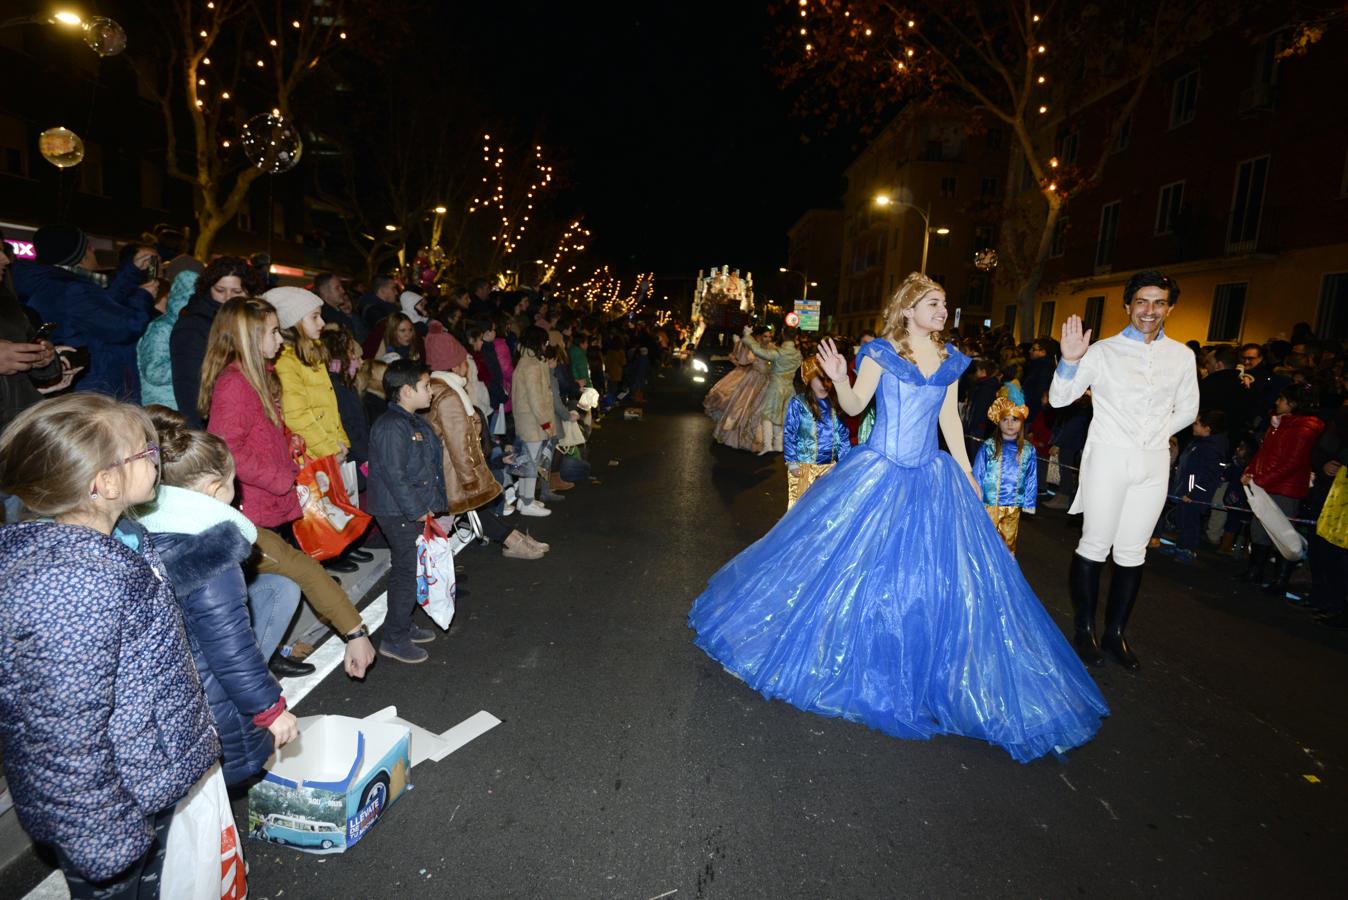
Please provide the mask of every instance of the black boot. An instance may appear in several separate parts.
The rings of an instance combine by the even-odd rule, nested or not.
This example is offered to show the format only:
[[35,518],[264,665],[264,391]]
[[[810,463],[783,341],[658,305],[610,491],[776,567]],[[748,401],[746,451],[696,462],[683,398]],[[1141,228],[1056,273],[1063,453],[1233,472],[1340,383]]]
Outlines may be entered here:
[[1262,584],[1264,570],[1270,554],[1270,545],[1251,544],[1250,547],[1248,564],[1245,570],[1237,575],[1240,580],[1258,584]]
[[1140,667],[1139,660],[1127,644],[1124,633],[1139,591],[1143,566],[1123,567],[1116,564],[1112,575],[1105,616],[1105,629],[1100,646],[1129,671],[1137,672]]
[[1289,561],[1279,554],[1276,559],[1272,580],[1263,585],[1264,592],[1277,597],[1282,597],[1286,595],[1291,576],[1297,564],[1297,561]]
[[1069,572],[1069,590],[1073,606],[1075,631],[1074,646],[1081,659],[1088,664],[1097,666],[1103,664],[1104,658],[1094,633],[1095,615],[1098,600],[1101,574],[1104,564],[1074,554]]

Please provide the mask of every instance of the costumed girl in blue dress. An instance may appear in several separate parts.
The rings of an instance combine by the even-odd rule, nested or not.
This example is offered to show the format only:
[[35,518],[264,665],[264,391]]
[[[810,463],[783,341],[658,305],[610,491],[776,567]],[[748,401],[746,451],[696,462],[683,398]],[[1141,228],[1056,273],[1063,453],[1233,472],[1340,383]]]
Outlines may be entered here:
[[[985,512],[971,472],[956,406],[956,382],[970,360],[938,339],[946,318],[945,294],[937,283],[914,272],[899,288],[886,309],[884,336],[862,347],[855,388],[848,385],[845,359],[825,340],[819,358],[845,412],[858,414],[875,395],[878,413],[872,434],[797,502],[769,533],[716,572],[688,615],[699,646],[752,688],[807,711],[858,721],[896,737],[918,739],[949,732],[1001,745],[1020,763],[1081,745],[1092,738],[1109,708],[1073,650],[1038,600]],[[952,453],[938,450],[935,427],[938,421]]]

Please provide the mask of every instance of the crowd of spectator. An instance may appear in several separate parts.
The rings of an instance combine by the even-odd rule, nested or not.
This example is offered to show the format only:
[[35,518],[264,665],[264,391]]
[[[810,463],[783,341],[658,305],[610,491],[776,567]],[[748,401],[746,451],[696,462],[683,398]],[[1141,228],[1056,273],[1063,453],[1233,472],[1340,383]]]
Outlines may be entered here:
[[[53,224],[36,232],[34,260],[14,260],[0,238],[0,522],[0,608],[7,621],[41,641],[31,654],[7,627],[0,667],[6,771],[20,817],[35,839],[53,845],[73,890],[123,888],[163,862],[161,841],[176,802],[209,777],[235,784],[255,776],[272,750],[297,734],[276,679],[314,671],[288,633],[302,597],[346,644],[345,671],[360,679],[379,655],[402,665],[424,662],[436,632],[416,624],[416,540],[430,519],[464,540],[495,544],[507,560],[539,560],[552,548],[529,533],[527,521],[554,515],[576,483],[597,482],[588,451],[605,410],[640,398],[678,337],[653,323],[576,310],[544,287],[504,290],[482,277],[450,290],[420,289],[381,275],[367,284],[322,272],[306,285],[278,285],[265,258],[172,256],[149,244],[128,244],[106,272],[79,227]],[[330,457],[353,475],[351,489],[375,523],[340,555],[321,564],[299,549],[297,478],[306,464]],[[390,553],[388,607],[378,649],[340,581],[386,546]],[[82,797],[79,811],[50,802],[54,797]]]

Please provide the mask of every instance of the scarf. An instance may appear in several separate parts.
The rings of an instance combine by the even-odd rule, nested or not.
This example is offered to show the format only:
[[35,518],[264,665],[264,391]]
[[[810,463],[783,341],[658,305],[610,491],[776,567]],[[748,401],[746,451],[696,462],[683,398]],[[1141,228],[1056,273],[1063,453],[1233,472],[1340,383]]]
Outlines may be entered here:
[[466,414],[470,419],[476,411],[467,394],[465,387],[467,382],[465,378],[453,372],[443,371],[432,372],[432,377],[440,380],[453,390],[463,405]]

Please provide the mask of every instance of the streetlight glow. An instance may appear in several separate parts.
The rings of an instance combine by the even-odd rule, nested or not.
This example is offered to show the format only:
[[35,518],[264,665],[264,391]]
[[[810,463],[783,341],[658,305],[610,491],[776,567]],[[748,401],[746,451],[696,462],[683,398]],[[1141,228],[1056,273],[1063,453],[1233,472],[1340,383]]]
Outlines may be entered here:
[[82,20],[81,16],[73,12],[65,10],[61,10],[54,13],[53,18],[55,21],[68,26],[78,26],[82,24]]
[[874,205],[882,207],[889,206],[893,201],[888,195],[881,193],[883,194],[877,194],[874,198]]
[[946,227],[939,227],[933,230],[935,234],[944,236],[950,234],[950,229]]
[[397,226],[392,224],[386,224],[384,227],[385,230],[389,232],[394,232],[398,230]]
[[441,205],[434,208],[434,212],[439,215],[443,215],[447,213],[447,207]]

